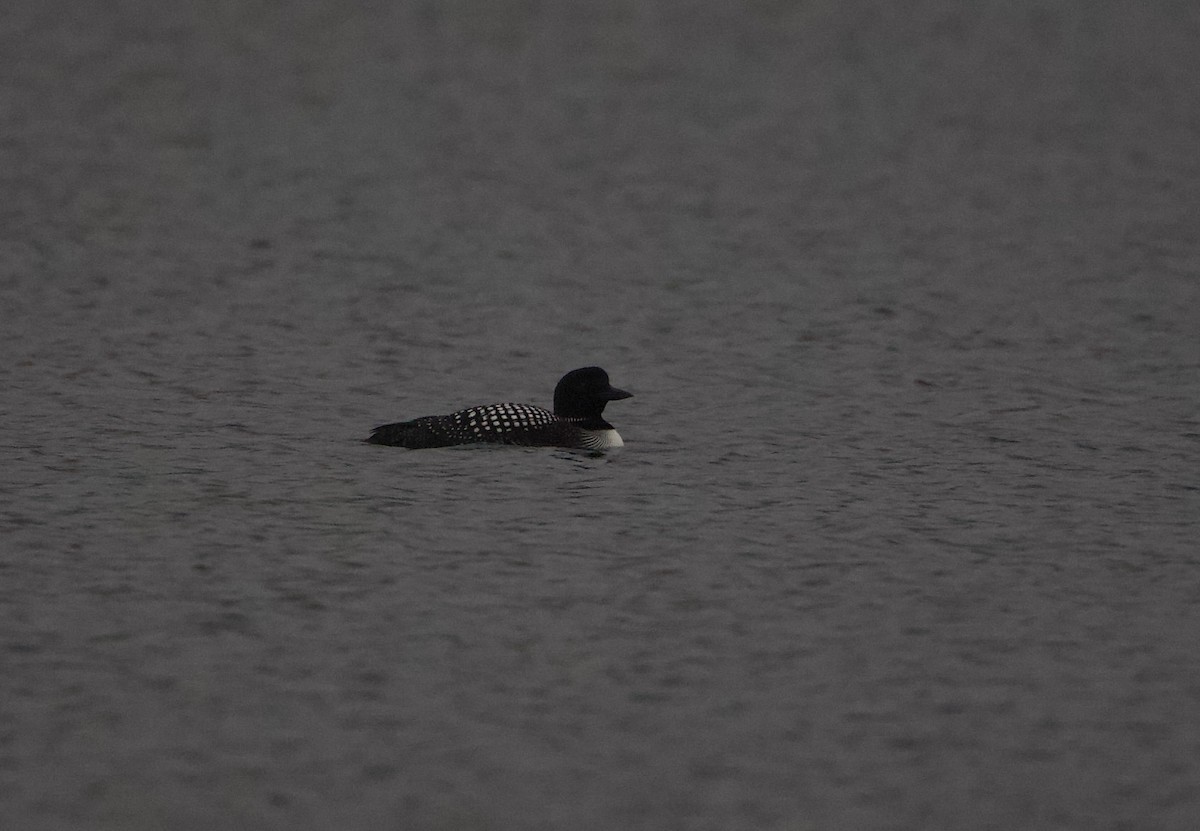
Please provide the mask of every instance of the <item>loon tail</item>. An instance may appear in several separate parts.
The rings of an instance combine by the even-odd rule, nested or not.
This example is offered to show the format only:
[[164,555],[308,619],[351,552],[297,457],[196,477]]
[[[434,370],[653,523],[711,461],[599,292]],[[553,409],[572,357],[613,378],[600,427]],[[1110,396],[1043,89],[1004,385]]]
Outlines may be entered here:
[[365,441],[373,444],[403,447],[413,449],[447,446],[451,444],[441,432],[431,429],[433,418],[419,418],[410,421],[387,424],[374,428],[370,436]]

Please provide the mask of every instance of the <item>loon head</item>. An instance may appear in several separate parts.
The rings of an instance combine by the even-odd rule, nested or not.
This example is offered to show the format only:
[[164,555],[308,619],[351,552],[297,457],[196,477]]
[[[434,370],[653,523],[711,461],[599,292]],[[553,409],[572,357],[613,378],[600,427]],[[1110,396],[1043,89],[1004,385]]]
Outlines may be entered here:
[[554,413],[560,417],[582,419],[599,422],[598,426],[608,427],[601,417],[606,404],[610,401],[632,397],[631,393],[612,387],[607,373],[599,367],[586,367],[568,372],[557,384],[554,395]]

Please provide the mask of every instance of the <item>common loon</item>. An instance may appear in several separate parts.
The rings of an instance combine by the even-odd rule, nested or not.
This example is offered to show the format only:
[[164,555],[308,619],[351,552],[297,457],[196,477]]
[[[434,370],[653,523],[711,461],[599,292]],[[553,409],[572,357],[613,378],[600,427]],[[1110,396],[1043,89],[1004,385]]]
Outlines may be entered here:
[[624,446],[620,434],[601,416],[607,402],[632,397],[631,393],[612,387],[606,372],[598,367],[586,367],[568,372],[555,387],[553,411],[530,405],[503,403],[468,408],[448,415],[430,416],[375,427],[366,442],[417,449],[486,442],[528,446],[549,446],[593,450],[601,450]]

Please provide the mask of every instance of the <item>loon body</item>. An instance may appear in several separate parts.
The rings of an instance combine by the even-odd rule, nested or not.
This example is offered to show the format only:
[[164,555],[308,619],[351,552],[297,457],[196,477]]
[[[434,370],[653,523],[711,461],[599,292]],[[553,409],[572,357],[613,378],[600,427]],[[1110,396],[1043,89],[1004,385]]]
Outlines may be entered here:
[[624,446],[620,434],[601,416],[607,402],[631,397],[631,393],[611,387],[606,371],[598,367],[587,367],[567,373],[555,388],[553,411],[531,405],[504,403],[472,407],[446,415],[430,416],[375,427],[366,442],[415,449],[479,443],[491,443],[527,446],[548,446],[590,450],[602,450]]

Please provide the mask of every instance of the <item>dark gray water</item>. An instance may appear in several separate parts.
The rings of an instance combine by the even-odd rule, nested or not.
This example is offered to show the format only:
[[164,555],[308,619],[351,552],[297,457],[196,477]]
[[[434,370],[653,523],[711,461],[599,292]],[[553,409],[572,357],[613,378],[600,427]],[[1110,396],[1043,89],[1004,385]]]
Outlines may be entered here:
[[[0,12],[0,416],[0,827],[18,829],[392,828],[397,829],[1193,829],[1200,807],[1200,18],[1190,2],[774,3],[223,3],[51,1],[6,4]],[[605,457],[505,447],[409,452],[359,442],[374,424],[506,399],[545,405],[563,371],[595,362],[637,396],[607,410],[628,446]]]

